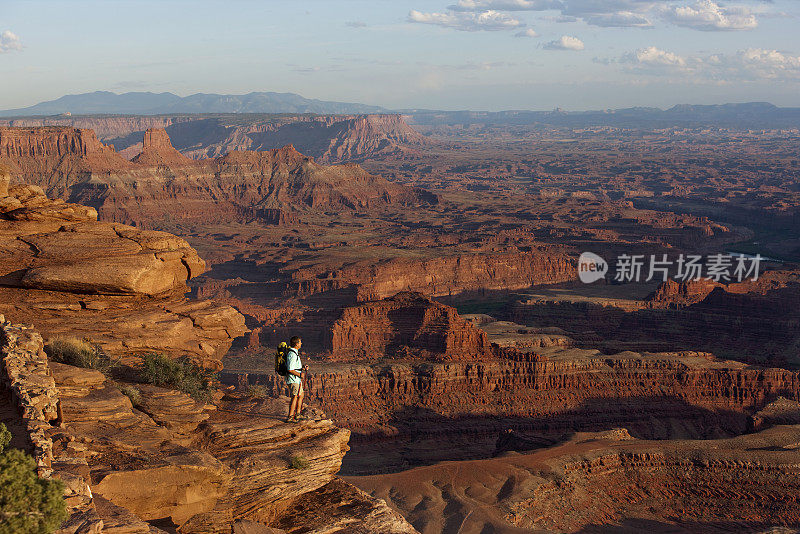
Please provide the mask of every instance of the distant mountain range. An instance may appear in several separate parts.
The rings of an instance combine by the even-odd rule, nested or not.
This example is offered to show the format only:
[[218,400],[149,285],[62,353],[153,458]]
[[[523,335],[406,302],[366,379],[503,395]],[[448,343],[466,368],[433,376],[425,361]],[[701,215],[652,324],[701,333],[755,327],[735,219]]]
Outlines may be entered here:
[[534,126],[591,127],[605,126],[630,128],[697,127],[774,128],[800,128],[800,108],[782,108],[766,102],[752,102],[715,105],[676,105],[666,110],[650,107],[637,107],[612,110],[586,111],[512,111],[491,112],[469,111],[444,112],[432,110],[403,110],[412,117],[411,125],[450,125],[481,124],[489,126],[518,125]]
[[52,101],[43,102],[29,107],[0,111],[0,116],[29,116],[56,115],[68,113],[76,115],[113,114],[148,115],[214,113],[302,113],[325,114],[363,114],[387,112],[385,108],[354,103],[347,103],[309,99],[293,93],[255,92],[243,95],[197,94],[181,97],[172,93],[130,92],[121,94],[105,91],[73,95],[67,95]]
[[653,128],[677,126],[695,127],[700,126],[750,128],[800,128],[800,108],[781,108],[767,102],[758,102],[712,105],[677,105],[666,110],[650,107],[638,107],[610,110],[584,111],[537,111],[515,110],[495,112],[479,111],[449,111],[418,109],[390,110],[379,106],[309,99],[293,93],[255,92],[243,95],[197,94],[181,97],[172,93],[131,92],[120,94],[104,91],[64,96],[58,99],[23,108],[0,111],[0,117],[54,116],[69,113],[73,115],[132,115],[137,116],[195,114],[309,114],[332,115],[373,114],[392,112],[405,115],[412,125],[463,125],[468,124],[582,127],[603,126],[641,128]]

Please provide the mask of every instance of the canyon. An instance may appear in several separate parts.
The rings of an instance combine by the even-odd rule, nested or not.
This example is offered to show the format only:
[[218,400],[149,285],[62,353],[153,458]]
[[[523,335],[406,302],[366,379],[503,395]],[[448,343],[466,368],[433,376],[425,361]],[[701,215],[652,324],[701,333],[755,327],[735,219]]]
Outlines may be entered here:
[[60,126],[94,131],[101,141],[113,147],[122,155],[132,160],[143,148],[142,137],[148,129],[164,129],[180,152],[193,159],[216,158],[235,151],[263,151],[291,144],[321,163],[360,161],[373,157],[393,155],[412,156],[418,148],[430,142],[406,123],[400,115],[392,114],[345,115],[289,115],[285,114],[265,115],[220,114],[212,116],[180,115],[94,117],[88,116],[0,119],[0,126],[27,127]]
[[[589,129],[541,126],[408,124],[396,116],[240,117],[221,116],[29,118],[0,129],[0,164],[9,169],[0,184],[3,314],[15,323],[32,323],[46,340],[65,335],[83,337],[134,370],[145,353],[157,352],[219,370],[220,386],[205,404],[170,389],[144,384],[125,374],[108,377],[50,362],[68,436],[54,439],[54,451],[87,447],[81,474],[97,499],[85,512],[109,522],[124,517],[141,528],[225,533],[260,527],[303,533],[348,528],[355,532],[720,532],[796,528],[797,426],[800,422],[796,250],[795,137],[775,132]],[[763,255],[758,279],[617,281],[614,257],[738,253]],[[286,405],[283,380],[272,369],[274,346],[294,335],[302,335],[310,419],[290,430],[280,420]],[[606,279],[586,285],[578,280],[578,255],[586,250],[610,260]],[[297,447],[313,466],[297,473],[286,454]],[[163,490],[145,503],[138,490],[153,478]],[[136,387],[142,396],[135,405],[118,388]],[[175,499],[196,490],[198,499]]]

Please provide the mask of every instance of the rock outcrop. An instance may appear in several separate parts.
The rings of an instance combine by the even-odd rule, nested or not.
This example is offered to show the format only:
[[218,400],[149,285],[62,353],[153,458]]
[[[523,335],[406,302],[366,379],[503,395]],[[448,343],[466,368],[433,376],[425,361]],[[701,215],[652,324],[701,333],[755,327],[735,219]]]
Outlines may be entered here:
[[671,279],[661,283],[653,294],[649,295],[646,300],[651,307],[674,307],[685,306],[696,303],[701,301],[717,287],[724,287],[724,285],[707,278],[702,278],[697,280],[678,281]]
[[315,499],[327,510],[314,518],[317,527],[329,528],[337,524],[383,532],[414,533],[414,529],[382,502],[362,493],[335,477],[348,446],[349,431],[338,428],[319,411],[309,410],[310,420],[296,424],[284,424],[287,398],[260,400],[238,396],[225,396],[215,406],[198,403],[183,393],[136,383],[123,384],[125,391],[138,390],[134,407],[123,388],[98,372],[59,364],[50,364],[61,395],[63,427],[53,435],[58,447],[78,450],[85,463],[81,474],[90,485],[94,509],[104,522],[120,529],[109,532],[130,532],[155,520],[184,534],[224,533],[253,531],[266,533],[272,524],[291,527],[286,530],[296,531],[296,526],[313,522],[290,508],[303,499]]
[[[551,437],[574,431],[595,431],[625,426],[636,438],[659,439],[730,437],[754,428],[753,414],[777,396],[800,400],[800,374],[782,369],[758,368],[737,362],[716,360],[710,354],[693,352],[653,354],[627,352],[608,356],[593,350],[551,348],[549,357],[524,358],[513,352],[514,359],[497,358],[471,362],[314,365],[309,380],[309,397],[342,425],[354,431],[354,450],[374,439],[426,443],[396,456],[387,452],[379,461],[370,457],[371,464],[359,465],[359,454],[353,454],[348,473],[383,468],[391,469],[452,458],[454,447],[441,447],[442,440],[457,444],[466,457],[486,457],[494,451],[497,433],[509,429]],[[277,393],[283,389],[272,374],[249,373],[247,379]],[[234,373],[226,373],[223,380],[233,384],[239,380]]]
[[304,296],[351,287],[357,288],[357,301],[378,300],[392,296],[402,291],[420,292],[429,297],[449,296],[468,291],[509,290],[528,288],[533,285],[558,283],[577,279],[576,260],[563,254],[553,254],[533,252],[509,251],[505,252],[468,254],[434,257],[427,259],[397,258],[380,261],[363,261],[329,272],[320,272],[319,268],[299,269],[292,273],[298,296]]
[[340,318],[332,325],[326,344],[332,359],[341,361],[372,360],[390,357],[431,359],[436,361],[453,360],[470,360],[488,353],[490,349],[486,334],[469,322],[459,316],[454,308],[434,302],[418,293],[403,292],[383,300],[370,302],[344,309]]
[[91,181],[93,175],[109,175],[132,169],[133,165],[114,151],[114,149],[101,143],[92,130],[58,127],[22,128],[0,127],[0,163],[7,166],[11,174],[16,180],[40,186],[51,196],[67,198],[71,186],[78,181]]
[[117,151],[134,156],[141,151],[142,134],[148,129],[155,128],[163,129],[178,141],[177,147],[186,156],[195,159],[223,156],[229,152],[247,150],[265,151],[293,143],[303,152],[325,163],[336,163],[392,155],[412,154],[416,148],[428,145],[430,141],[407,124],[399,114],[371,114],[367,115],[308,115],[268,117],[261,116],[223,115],[210,118],[206,116],[143,116],[19,118],[0,122],[9,126],[22,127],[58,126],[94,130],[103,142],[113,145]]
[[184,156],[173,147],[165,130],[161,128],[154,128],[145,131],[141,151],[137,156],[132,159],[133,162],[144,165],[156,166],[185,165],[190,162],[189,158]]
[[603,346],[607,350],[639,350],[666,351],[696,349],[722,354],[730,358],[761,365],[800,368],[800,334],[796,326],[800,317],[800,284],[795,273],[783,271],[769,271],[755,281],[725,284],[706,281],[684,284],[668,281],[645,301],[627,301],[632,307],[627,309],[620,305],[606,306],[596,300],[554,301],[531,299],[511,303],[505,315],[516,323],[537,328],[558,327],[575,340],[577,345],[587,347]]
[[437,197],[429,192],[390,183],[365,171],[357,165],[325,166],[298,152],[290,145],[264,152],[233,151],[218,159],[193,161],[174,150],[164,129],[150,129],[145,132],[142,152],[130,162],[99,142],[92,131],[60,127],[28,128],[0,127],[0,163],[7,163],[13,177],[42,187],[48,194],[96,208],[102,220],[149,225],[156,221],[238,221],[257,220],[262,214],[272,221],[275,217],[273,210],[291,207],[296,210],[352,210],[391,205],[418,205],[438,202]]
[[6,196],[0,197],[0,311],[16,322],[32,322],[48,338],[62,335],[87,337],[118,355],[149,350],[191,354],[215,367],[234,339],[245,332],[244,318],[232,308],[207,301],[187,301],[184,297],[187,280],[203,272],[206,265],[185,240],[164,232],[143,230],[120,224],[99,222],[94,209],[48,199],[37,186],[15,184],[6,188]]

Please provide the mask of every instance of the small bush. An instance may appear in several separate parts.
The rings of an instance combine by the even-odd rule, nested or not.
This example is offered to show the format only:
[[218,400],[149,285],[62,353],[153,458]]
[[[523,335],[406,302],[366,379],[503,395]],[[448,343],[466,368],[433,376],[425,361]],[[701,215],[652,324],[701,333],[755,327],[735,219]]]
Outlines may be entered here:
[[247,389],[247,395],[254,398],[262,399],[267,397],[267,390],[265,386],[257,385],[249,385]]
[[44,348],[45,352],[51,360],[62,363],[78,367],[94,369],[107,374],[115,367],[115,363],[97,346],[93,345],[86,341],[75,338],[58,338],[46,344]]
[[0,534],[43,534],[51,532],[60,526],[66,519],[68,515],[63,496],[64,486],[61,481],[42,479],[37,476],[35,459],[18,449],[5,450],[11,436],[4,424],[0,423],[0,518]]
[[295,469],[307,469],[311,466],[309,460],[301,456],[292,456],[290,459],[290,468]]
[[7,445],[10,443],[12,437],[10,432],[8,431],[6,425],[0,422],[0,453],[2,453]]
[[133,407],[138,407],[141,403],[141,398],[142,398],[140,390],[132,386],[122,385],[124,386],[118,386],[121,393],[128,397],[132,403]]
[[199,401],[206,401],[210,398],[217,373],[203,368],[188,360],[174,360],[162,354],[148,354],[143,356],[142,375],[143,381],[162,387],[173,388],[188,394]]

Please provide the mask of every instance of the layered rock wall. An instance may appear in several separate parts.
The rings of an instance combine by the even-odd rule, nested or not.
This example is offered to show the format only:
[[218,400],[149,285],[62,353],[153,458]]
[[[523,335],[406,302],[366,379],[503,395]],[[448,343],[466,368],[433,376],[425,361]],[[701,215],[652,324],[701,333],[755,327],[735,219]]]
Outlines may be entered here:
[[75,450],[54,452],[53,430],[55,426],[62,423],[60,393],[51,372],[41,336],[29,326],[10,324],[0,314],[0,345],[2,349],[2,358],[0,368],[0,387],[10,391],[12,399],[19,409],[38,468],[38,475],[43,478],[54,478],[64,482],[64,496],[70,517],[56,534],[93,534],[102,532],[103,523],[95,511],[91,491],[86,480],[75,473],[84,468],[86,464],[82,454],[76,454]]
[[[617,523],[628,518],[642,518],[642,526],[646,517],[672,518],[675,523],[694,531],[710,531],[715,526],[721,530],[754,531],[776,526],[795,526],[800,524],[797,495],[800,488],[800,474],[796,454],[786,440],[791,427],[714,443],[711,449],[696,444],[676,442],[656,447],[652,444],[624,447],[619,451],[604,451],[573,460],[561,458],[554,481],[541,483],[530,495],[513,504],[509,518],[516,527],[547,529],[551,531],[574,532]],[[758,448],[772,446],[773,454],[767,454]]]
[[0,386],[11,393],[12,399],[19,409],[25,424],[41,477],[49,474],[53,456],[52,452],[53,444],[45,431],[59,418],[59,394],[49,370],[47,358],[43,350],[43,341],[40,335],[29,327],[8,323],[0,314],[0,342],[2,358],[2,368],[0,374]]
[[512,251],[508,252],[467,254],[426,259],[393,259],[377,262],[362,262],[328,273],[319,273],[314,269],[300,269],[292,274],[300,297],[351,286],[358,286],[358,300],[362,302],[390,297],[402,291],[416,291],[431,297],[445,297],[469,291],[511,290],[527,288],[533,285],[558,283],[577,279],[576,259],[560,254],[554,254]]
[[92,130],[65,128],[0,128],[0,157],[60,158],[68,155],[87,156],[110,150],[99,141]]
[[[557,358],[516,361],[493,359],[471,362],[330,366],[312,365],[307,396],[340,423],[362,437],[373,435],[429,435],[469,433],[492,434],[511,427],[531,431],[558,432],[580,430],[598,430],[625,425],[639,436],[652,438],[725,436],[742,432],[754,425],[748,414],[780,395],[792,399],[800,399],[800,374],[788,370],[750,367],[734,362],[719,362],[706,353],[628,354],[605,356],[595,351],[566,350]],[[274,374],[248,374],[246,381],[263,384],[275,395],[283,391],[283,380]],[[225,381],[236,384],[239,378],[234,373],[224,374]]]
[[364,158],[400,153],[431,143],[406,123],[400,115],[390,114],[324,116],[314,115],[287,116],[264,119],[254,115],[249,121],[240,115],[232,119],[184,116],[144,116],[20,118],[0,121],[0,125],[19,127],[34,127],[55,126],[94,130],[103,142],[113,145],[119,151],[134,157],[141,149],[142,134],[148,129],[161,128],[176,140],[176,146],[184,155],[196,159],[223,156],[231,151],[272,149],[292,143],[302,151],[325,163],[363,160]]
[[335,359],[349,361],[356,359],[379,359],[393,355],[428,355],[435,360],[472,359],[489,351],[489,344],[486,334],[471,323],[459,317],[455,309],[432,301],[417,293],[404,292],[384,300],[371,302],[343,309],[342,315],[332,326],[326,341],[326,347]]
[[120,224],[98,222],[95,209],[46,198],[40,187],[20,184],[8,185],[7,176],[0,176],[0,312],[17,322],[35,322],[40,332],[49,337],[78,336],[90,338],[114,354],[148,351],[190,354],[216,368],[233,339],[245,333],[244,317],[233,308],[208,301],[189,301],[184,298],[187,280],[204,271],[205,263],[185,240],[168,233],[143,230]]
[[276,216],[267,210],[286,209],[287,205],[297,210],[356,210],[391,205],[417,205],[438,202],[438,197],[426,191],[390,183],[365,171],[357,165],[325,166],[296,151],[292,145],[263,152],[232,151],[217,159],[192,161],[173,148],[164,129],[150,129],[144,132],[143,152],[128,162],[112,149],[101,145],[91,131],[66,128],[0,128],[0,163],[8,165],[14,178],[42,187],[48,194],[96,208],[101,219],[146,226],[155,221],[199,220],[203,221],[250,220]]

